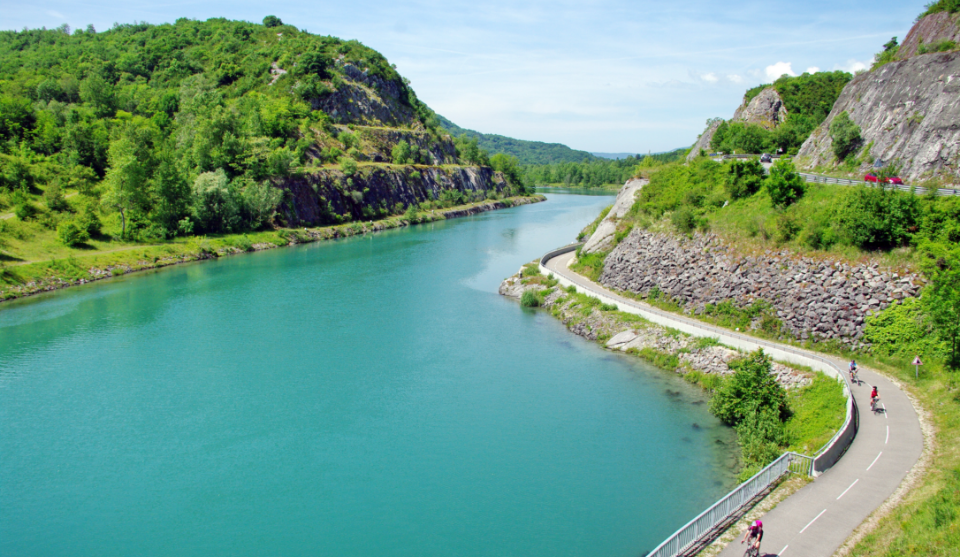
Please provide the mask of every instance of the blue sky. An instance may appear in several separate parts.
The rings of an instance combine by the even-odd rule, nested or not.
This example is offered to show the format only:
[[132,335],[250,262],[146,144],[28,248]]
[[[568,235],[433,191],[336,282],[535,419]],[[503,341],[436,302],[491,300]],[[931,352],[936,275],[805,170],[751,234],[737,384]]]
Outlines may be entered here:
[[462,127],[524,139],[563,143],[577,149],[605,152],[656,152],[693,144],[708,117],[730,117],[747,88],[770,81],[783,73],[801,73],[811,68],[853,70],[864,67],[892,35],[902,40],[926,1],[858,1],[753,2],[568,0],[552,1],[373,1],[305,2],[297,0],[270,3],[235,0],[229,2],[113,0],[15,2],[2,0],[0,29],[89,25],[105,31],[115,22],[171,22],[182,16],[197,19],[224,17],[259,22],[268,13],[312,33],[356,39],[384,54],[412,84],[421,100]]

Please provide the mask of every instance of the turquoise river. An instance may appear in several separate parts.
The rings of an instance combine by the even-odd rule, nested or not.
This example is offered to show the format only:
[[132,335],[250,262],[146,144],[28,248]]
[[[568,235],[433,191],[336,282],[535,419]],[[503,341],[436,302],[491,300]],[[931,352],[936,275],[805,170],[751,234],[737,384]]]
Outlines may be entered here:
[[268,251],[129,276],[0,306],[0,556],[570,556],[635,557],[643,554],[730,488],[734,436],[709,414],[704,394],[672,375],[574,336],[554,317],[497,295],[498,283],[524,263],[571,239],[613,199],[609,196],[550,194],[548,202],[345,240]]

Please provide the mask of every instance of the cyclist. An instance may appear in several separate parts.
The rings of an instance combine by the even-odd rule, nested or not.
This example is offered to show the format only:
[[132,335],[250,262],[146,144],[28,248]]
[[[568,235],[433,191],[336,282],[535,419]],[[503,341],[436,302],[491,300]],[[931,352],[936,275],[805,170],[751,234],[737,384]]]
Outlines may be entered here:
[[750,525],[745,533],[744,537],[741,541],[741,545],[749,540],[750,545],[758,554],[763,534],[763,526],[761,520],[757,520],[751,525]]
[[852,360],[849,365],[849,373],[851,382],[859,384],[858,377],[857,379],[858,366],[855,360]]
[[870,394],[871,408],[872,411],[876,411],[876,405],[880,398],[877,387],[873,386]]

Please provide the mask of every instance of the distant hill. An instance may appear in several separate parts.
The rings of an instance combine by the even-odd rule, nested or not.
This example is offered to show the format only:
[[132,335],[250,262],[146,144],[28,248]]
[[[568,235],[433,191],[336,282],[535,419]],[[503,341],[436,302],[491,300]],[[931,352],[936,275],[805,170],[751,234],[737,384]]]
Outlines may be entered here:
[[615,160],[627,158],[628,157],[638,155],[635,153],[608,153],[594,152],[590,154],[600,158]]
[[461,128],[449,120],[438,114],[441,127],[445,129],[454,137],[459,137],[464,135],[469,139],[477,139],[479,146],[492,154],[501,153],[517,157],[522,165],[534,164],[552,164],[566,162],[579,162],[597,160],[595,156],[587,152],[572,149],[563,144],[521,140],[494,134],[485,134],[472,130]]

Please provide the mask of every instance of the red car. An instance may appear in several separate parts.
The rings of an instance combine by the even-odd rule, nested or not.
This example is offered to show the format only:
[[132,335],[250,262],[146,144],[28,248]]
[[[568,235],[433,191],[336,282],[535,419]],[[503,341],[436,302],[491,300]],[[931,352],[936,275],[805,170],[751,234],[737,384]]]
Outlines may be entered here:
[[[900,177],[896,176],[886,178],[886,183],[894,184],[899,185],[903,185],[904,183]],[[879,178],[873,173],[869,173],[864,177],[864,181],[868,182],[877,183]]]

